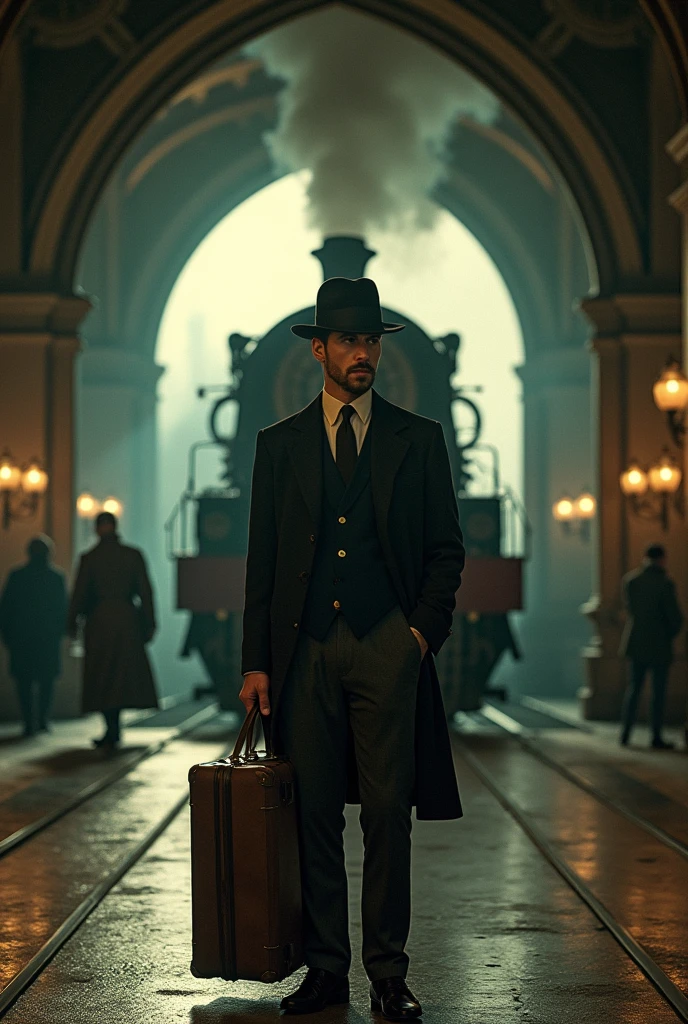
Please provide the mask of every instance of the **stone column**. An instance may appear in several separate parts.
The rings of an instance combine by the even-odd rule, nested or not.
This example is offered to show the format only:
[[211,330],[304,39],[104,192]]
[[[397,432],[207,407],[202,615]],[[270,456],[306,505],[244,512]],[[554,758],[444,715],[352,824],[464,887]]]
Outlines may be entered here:
[[[584,716],[591,719],[616,720],[619,716],[626,679],[626,663],[617,653],[623,625],[620,584],[623,574],[640,564],[644,550],[652,542],[662,542],[667,549],[671,574],[676,580],[683,605],[688,609],[686,586],[687,557],[684,519],[672,511],[666,534],[659,521],[651,522],[637,517],[620,490],[619,477],[632,458],[650,465],[672,441],[664,417],[653,403],[652,386],[670,355],[681,356],[681,298],[675,294],[625,294],[582,301],[582,308],[597,330],[590,344],[595,357],[594,392],[594,418],[596,429],[598,518],[596,532],[596,577],[591,598],[582,609],[595,627],[595,634],[583,652],[586,681],[581,693]],[[682,635],[675,645],[677,658],[672,670],[667,705],[667,721],[682,721],[685,704],[685,644]]]
[[[49,473],[49,490],[40,502],[37,515],[32,520],[13,522],[0,543],[0,577],[4,578],[9,568],[23,560],[27,541],[36,533],[45,532],[55,541],[55,562],[68,570],[72,560],[73,501],[74,359],[79,347],[77,328],[89,308],[88,300],[80,297],[36,292],[0,292],[0,449],[8,447],[19,464],[37,456]],[[0,666],[0,716],[13,718],[17,710],[3,654]],[[69,676],[68,661],[66,674],[58,689],[56,705],[64,711],[76,708],[76,680]]]
[[[95,345],[85,350],[80,360],[79,423],[77,457],[79,490],[88,490],[101,500],[112,494],[124,504],[122,528],[127,539],[149,551],[159,546],[157,504],[157,457],[156,424],[157,382],[163,371],[151,358],[131,349]],[[79,547],[84,547],[87,538],[81,535]]]
[[583,489],[593,489],[590,429],[590,356],[583,345],[572,347],[550,348],[531,355],[518,372],[523,384],[524,422],[524,501],[532,526],[532,557],[525,570],[525,613],[514,617],[523,646],[524,660],[509,667],[509,673],[525,692],[572,697],[582,682],[579,651],[586,636],[585,624],[579,622],[578,607],[590,590],[591,542],[573,534],[567,536],[553,519],[551,509],[554,502],[566,492],[575,498]]

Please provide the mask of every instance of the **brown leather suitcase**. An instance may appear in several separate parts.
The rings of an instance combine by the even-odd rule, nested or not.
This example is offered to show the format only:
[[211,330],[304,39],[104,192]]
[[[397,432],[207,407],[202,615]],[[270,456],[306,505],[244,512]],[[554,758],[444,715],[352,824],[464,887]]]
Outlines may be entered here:
[[263,720],[267,753],[256,753],[254,735],[259,715],[257,704],[244,721],[233,754],[226,759],[194,766],[190,770],[192,890],[192,973],[197,977],[220,977],[226,980],[280,981],[302,966],[301,915],[301,889],[293,772],[289,761],[272,753],[268,724]]

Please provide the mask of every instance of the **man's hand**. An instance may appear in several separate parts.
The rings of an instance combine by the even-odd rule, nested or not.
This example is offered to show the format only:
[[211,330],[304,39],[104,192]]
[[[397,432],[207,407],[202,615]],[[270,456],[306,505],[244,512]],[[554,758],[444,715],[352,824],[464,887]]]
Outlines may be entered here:
[[261,714],[266,715],[270,714],[269,690],[270,680],[268,675],[263,672],[249,672],[244,678],[244,684],[240,692],[239,697],[248,712],[252,709],[256,702],[259,702]]
[[413,627],[409,627],[416,638],[421,648],[422,656],[423,658],[427,652],[429,646],[426,640],[418,630]]

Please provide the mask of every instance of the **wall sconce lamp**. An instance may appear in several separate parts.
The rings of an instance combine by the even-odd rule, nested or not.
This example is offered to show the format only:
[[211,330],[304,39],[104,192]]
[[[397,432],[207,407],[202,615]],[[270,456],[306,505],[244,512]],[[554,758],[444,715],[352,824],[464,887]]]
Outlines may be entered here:
[[124,509],[123,503],[118,499],[112,496],[108,497],[102,502],[97,499],[89,492],[85,491],[80,494],[76,501],[76,509],[78,517],[83,520],[93,520],[101,511],[110,512],[118,519],[122,516]]
[[7,530],[13,520],[26,520],[31,518],[37,513],[40,497],[46,491],[49,480],[48,475],[36,458],[32,460],[22,468],[16,464],[9,450],[5,449],[0,457],[0,498],[3,529]]
[[597,506],[595,497],[587,491],[583,491],[575,500],[565,495],[553,504],[552,511],[553,517],[560,525],[564,534],[568,535],[577,534],[583,541],[588,541],[590,536],[590,522],[595,517]]
[[658,409],[667,414],[667,422],[674,443],[679,447],[683,447],[686,430],[686,409],[688,405],[688,379],[683,372],[679,362],[673,356],[670,357],[664,370],[653,386],[653,398]]
[[682,487],[682,472],[666,447],[659,460],[647,470],[643,469],[636,459],[632,460],[629,466],[620,476],[620,485],[634,515],[649,521],[660,521],[664,532],[668,530],[669,512],[671,505],[682,518],[685,513],[684,491]]

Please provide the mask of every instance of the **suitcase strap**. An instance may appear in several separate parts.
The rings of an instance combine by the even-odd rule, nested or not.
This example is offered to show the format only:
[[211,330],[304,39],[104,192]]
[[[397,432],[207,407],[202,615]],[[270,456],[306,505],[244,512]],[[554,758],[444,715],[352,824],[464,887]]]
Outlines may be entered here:
[[228,760],[232,761],[245,759],[256,759],[256,743],[258,739],[254,737],[257,719],[261,720],[267,756],[273,757],[271,720],[269,715],[264,717],[260,712],[259,704],[255,703],[248,712],[240,731],[233,751]]

